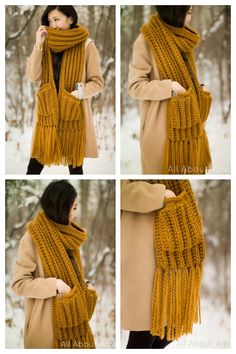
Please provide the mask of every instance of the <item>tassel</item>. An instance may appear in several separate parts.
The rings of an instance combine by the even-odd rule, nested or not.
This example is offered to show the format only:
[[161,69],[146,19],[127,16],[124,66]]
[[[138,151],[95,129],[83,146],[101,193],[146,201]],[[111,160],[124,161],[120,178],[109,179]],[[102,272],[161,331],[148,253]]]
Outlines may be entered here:
[[179,269],[170,271],[159,269],[156,270],[153,287],[152,302],[152,313],[151,334],[154,336],[159,336],[162,340],[167,335],[167,340],[175,340],[184,334],[192,333],[193,325],[194,323],[198,323],[200,319],[199,313],[200,309],[200,295],[199,290],[201,282],[202,270],[197,266],[194,268],[186,269]]

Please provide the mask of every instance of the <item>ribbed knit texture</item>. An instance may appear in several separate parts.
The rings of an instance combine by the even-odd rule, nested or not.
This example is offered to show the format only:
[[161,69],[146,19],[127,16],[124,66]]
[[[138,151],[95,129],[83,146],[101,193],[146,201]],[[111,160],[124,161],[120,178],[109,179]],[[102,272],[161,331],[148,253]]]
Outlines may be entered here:
[[[62,294],[53,298],[53,306],[52,321],[55,344],[55,348],[83,348],[88,349],[95,348],[95,344],[89,323],[94,310],[97,298],[96,291],[87,288],[83,277],[83,272],[79,249],[80,245],[83,243],[87,236],[85,232],[76,224],[66,225],[58,224],[47,218],[43,212],[40,212],[34,221],[29,224],[28,229],[39,253],[45,274],[45,277],[54,277],[62,280],[71,287],[72,291],[68,294]],[[67,249],[71,251],[75,261],[79,270],[79,274],[77,274],[67,253]]]
[[180,28],[171,26],[166,23],[157,15],[153,15],[148,23],[142,26],[141,31],[150,47],[160,74],[161,80],[170,79],[179,83],[186,89],[186,92],[168,99],[166,116],[167,122],[167,137],[163,167],[163,174],[204,174],[211,165],[211,159],[208,142],[204,126],[208,116],[211,104],[212,98],[209,92],[203,91],[198,81],[193,50],[197,45],[200,39],[199,34],[187,26]]
[[157,265],[153,285],[151,317],[151,331],[152,335],[164,338],[166,330],[167,340],[174,340],[185,334],[191,333],[194,323],[200,322],[200,291],[203,269],[203,261],[205,257],[205,244],[201,219],[191,187],[189,180],[154,180],[148,182],[165,184],[167,189],[173,190],[177,197],[165,199],[163,208],[155,211],[154,224],[154,237],[156,264]]
[[[82,81],[84,65],[85,51],[85,41],[88,36],[87,30],[79,24],[76,28],[68,30],[59,30],[47,27],[48,35],[44,43],[42,62],[42,78],[41,85],[37,94],[37,122],[33,140],[32,157],[37,159],[41,163],[45,165],[57,164],[71,165],[75,167],[83,164],[85,144],[85,121],[81,101],[69,93],[75,90],[75,84]],[[61,66],[59,88],[58,95],[56,88],[53,75],[52,52],[61,52],[64,51]]]

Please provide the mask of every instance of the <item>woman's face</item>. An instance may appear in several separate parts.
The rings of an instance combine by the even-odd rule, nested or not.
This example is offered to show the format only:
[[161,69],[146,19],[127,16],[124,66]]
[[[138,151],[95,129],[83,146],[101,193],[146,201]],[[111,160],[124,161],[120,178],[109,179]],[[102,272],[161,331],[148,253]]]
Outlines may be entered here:
[[191,6],[187,13],[187,14],[184,21],[184,26],[188,26],[191,20],[192,16],[192,6]]
[[70,29],[70,26],[73,22],[72,18],[65,15],[57,9],[53,9],[55,10],[50,11],[48,15],[48,17],[49,27],[60,30],[66,30]]
[[76,199],[75,200],[70,211],[69,216],[69,224],[70,224],[75,221],[76,217],[77,217],[77,213],[78,203]]

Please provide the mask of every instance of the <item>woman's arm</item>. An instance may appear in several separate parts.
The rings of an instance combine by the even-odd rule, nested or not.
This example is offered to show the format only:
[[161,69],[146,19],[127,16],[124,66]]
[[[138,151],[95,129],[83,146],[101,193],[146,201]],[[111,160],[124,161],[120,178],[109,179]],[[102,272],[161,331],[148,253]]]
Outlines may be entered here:
[[98,94],[102,91],[104,84],[101,67],[100,64],[100,56],[98,51],[93,41],[91,41],[88,45],[86,49],[86,53],[85,57],[86,63],[86,81],[84,85],[83,94],[83,98],[86,99],[94,96]]
[[14,292],[18,295],[27,298],[45,299],[51,297],[56,296],[56,278],[34,278],[32,274],[36,271],[37,263],[36,248],[32,239],[29,234],[26,233],[21,240],[19,244],[18,254],[15,266],[13,272],[13,278],[11,287]]
[[151,100],[158,101],[171,98],[172,86],[172,80],[150,80],[150,74],[152,70],[151,55],[151,51],[143,35],[141,33],[135,42],[133,48],[132,62],[129,66],[129,76],[128,91],[131,96],[136,99],[143,100]]
[[154,210],[162,208],[164,201],[166,192],[166,188],[164,184],[151,184],[147,182],[140,181],[132,182],[126,180],[121,182],[121,209],[123,210],[142,213],[147,213]]
[[34,82],[35,83],[41,80],[42,68],[41,62],[42,63],[43,44],[47,36],[47,31],[45,27],[45,26],[40,25],[36,32],[36,41],[32,52],[30,58],[27,59],[26,75],[30,81]]
[[27,60],[26,73],[27,78],[31,81],[35,83],[41,80],[42,68],[42,57],[43,49],[36,45],[35,44],[32,52],[30,56]]

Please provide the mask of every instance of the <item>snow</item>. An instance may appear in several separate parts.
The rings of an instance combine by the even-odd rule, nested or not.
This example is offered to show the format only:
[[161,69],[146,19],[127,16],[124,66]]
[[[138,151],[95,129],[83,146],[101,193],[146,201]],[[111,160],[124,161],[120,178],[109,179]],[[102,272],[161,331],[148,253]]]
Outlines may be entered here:
[[21,5],[20,8],[20,15],[25,15],[25,12],[29,12],[28,11],[32,12],[34,10],[35,6],[31,5]]
[[[19,129],[14,127],[10,127],[10,140],[6,142],[6,174],[26,174],[27,167],[29,160],[29,156],[31,143],[32,129],[31,127],[25,127],[25,131],[24,134],[21,134]],[[99,158],[86,158],[84,162],[83,168],[84,174],[114,174],[115,168],[115,162],[114,153],[104,149],[99,150]],[[53,166],[44,168],[41,174],[46,175],[50,174],[52,175],[65,174],[69,174],[68,167],[60,165],[62,166]]]
[[139,133],[139,113],[137,108],[133,107],[123,118],[123,124],[121,127],[121,173],[126,174],[140,174],[141,172],[140,156]]

